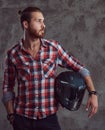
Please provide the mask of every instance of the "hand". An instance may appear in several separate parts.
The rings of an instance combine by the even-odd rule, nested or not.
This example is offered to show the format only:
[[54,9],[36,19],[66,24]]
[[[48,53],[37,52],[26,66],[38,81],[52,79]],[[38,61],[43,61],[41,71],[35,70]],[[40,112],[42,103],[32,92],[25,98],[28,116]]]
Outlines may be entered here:
[[98,99],[97,95],[91,94],[93,95],[89,96],[89,98],[87,102],[86,109],[86,111],[89,111],[90,110],[88,117],[91,118],[95,113],[96,115],[96,113],[98,110]]
[[7,117],[7,118],[12,126],[15,118],[15,116],[13,112],[12,114],[8,114]]

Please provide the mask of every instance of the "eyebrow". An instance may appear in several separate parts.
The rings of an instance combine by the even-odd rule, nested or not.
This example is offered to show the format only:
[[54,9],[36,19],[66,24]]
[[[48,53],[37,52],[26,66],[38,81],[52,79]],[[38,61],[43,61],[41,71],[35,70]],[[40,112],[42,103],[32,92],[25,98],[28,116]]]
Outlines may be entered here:
[[44,21],[46,19],[42,18],[35,18],[35,20],[43,20]]

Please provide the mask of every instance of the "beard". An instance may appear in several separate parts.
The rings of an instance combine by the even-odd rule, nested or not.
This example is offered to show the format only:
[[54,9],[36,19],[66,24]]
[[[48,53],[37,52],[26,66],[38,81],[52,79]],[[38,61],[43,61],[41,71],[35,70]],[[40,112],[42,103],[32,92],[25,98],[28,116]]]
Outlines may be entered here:
[[30,36],[34,38],[43,38],[45,35],[45,28],[43,28],[40,30],[39,31],[31,29],[30,27],[28,31]]

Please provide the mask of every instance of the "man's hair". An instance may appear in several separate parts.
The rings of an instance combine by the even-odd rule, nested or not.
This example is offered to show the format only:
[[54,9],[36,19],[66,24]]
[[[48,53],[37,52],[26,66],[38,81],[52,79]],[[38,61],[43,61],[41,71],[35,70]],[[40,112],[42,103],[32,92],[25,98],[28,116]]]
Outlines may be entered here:
[[24,11],[19,10],[18,14],[20,15],[20,21],[23,29],[23,23],[22,25],[23,21],[31,22],[30,21],[31,17],[31,13],[34,12],[39,12],[43,13],[42,10],[37,7],[28,7],[23,10]]

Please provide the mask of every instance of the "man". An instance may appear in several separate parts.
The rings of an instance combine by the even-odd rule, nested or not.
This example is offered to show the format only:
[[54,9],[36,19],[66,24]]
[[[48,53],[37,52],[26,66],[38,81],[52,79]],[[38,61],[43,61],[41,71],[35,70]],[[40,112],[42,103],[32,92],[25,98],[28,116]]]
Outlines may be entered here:
[[[8,115],[8,119],[13,126],[14,130],[61,130],[56,115],[58,108],[58,104],[55,97],[54,88],[54,84],[56,73],[56,69],[58,65],[71,69],[71,68],[75,71],[79,72],[85,78],[88,90],[90,95],[87,104],[86,109],[92,108],[90,114],[89,112],[89,117],[91,117],[97,112],[98,106],[97,95],[88,70],[83,66],[72,56],[67,54],[58,42],[54,41],[47,40],[43,38],[45,33],[45,28],[43,12],[39,8],[35,7],[29,7],[20,12],[20,18],[22,27],[24,31],[24,35],[22,39],[15,46],[8,50],[5,64],[4,78],[3,87],[3,102],[6,108]],[[17,80],[18,89],[16,97],[14,93],[15,80]]]

